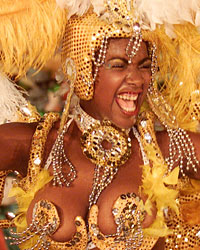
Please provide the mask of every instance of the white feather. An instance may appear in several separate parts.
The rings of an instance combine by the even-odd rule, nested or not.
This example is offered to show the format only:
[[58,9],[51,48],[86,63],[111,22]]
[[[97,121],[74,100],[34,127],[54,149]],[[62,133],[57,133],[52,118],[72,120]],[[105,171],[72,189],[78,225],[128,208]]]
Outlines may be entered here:
[[[200,0],[134,0],[133,3],[135,10],[133,14],[135,15],[137,19],[139,18],[142,29],[146,29],[155,30],[157,25],[161,25],[162,24],[166,25],[166,33],[171,36],[174,36],[173,29],[173,24],[178,24],[186,22],[189,22],[197,26],[200,26]],[[95,13],[98,15],[105,11],[104,0],[55,0],[59,6],[68,10],[68,18],[70,18],[73,14],[82,15],[87,12],[87,11],[92,5]]]
[[57,3],[59,7],[64,8],[66,8],[68,11],[68,18],[75,14],[80,15],[84,15],[82,14],[86,13],[89,8],[91,4],[90,0],[56,0]]
[[196,15],[195,21],[195,25],[198,27],[200,27],[200,10],[199,10]]
[[156,26],[161,24],[165,24],[166,28],[167,35],[173,36],[173,28],[172,24],[180,24],[185,22],[189,22],[198,26],[200,23],[200,19],[199,15],[200,9],[200,1],[198,0],[150,0],[152,1],[146,0],[135,0],[136,16],[140,18],[142,28],[146,29],[155,30]]
[[0,98],[0,124],[2,124],[6,122],[11,121],[13,122],[18,120],[18,116],[17,113],[20,108],[20,107],[28,105],[27,104],[27,102],[20,91],[16,89],[16,88],[12,82],[11,82],[5,77],[1,75],[0,76],[0,87],[1,91]]
[[105,7],[104,0],[91,0],[91,4],[93,5],[94,11],[97,15],[99,15],[105,11]]

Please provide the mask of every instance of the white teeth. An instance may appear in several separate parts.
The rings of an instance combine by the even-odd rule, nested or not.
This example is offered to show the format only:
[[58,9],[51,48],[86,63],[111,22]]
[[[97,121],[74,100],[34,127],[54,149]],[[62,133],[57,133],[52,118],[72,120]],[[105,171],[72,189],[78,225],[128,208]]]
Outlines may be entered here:
[[123,107],[124,110],[128,112],[134,112],[136,108],[136,107],[129,108],[125,107]]
[[122,94],[124,95],[117,95],[117,97],[123,100],[134,101],[138,98],[138,94],[134,95],[126,94]]

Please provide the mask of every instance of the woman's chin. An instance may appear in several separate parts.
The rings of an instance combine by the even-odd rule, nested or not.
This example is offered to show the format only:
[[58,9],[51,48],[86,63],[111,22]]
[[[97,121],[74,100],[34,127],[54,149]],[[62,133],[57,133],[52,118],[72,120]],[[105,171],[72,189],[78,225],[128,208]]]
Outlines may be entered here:
[[136,117],[134,116],[128,119],[112,119],[112,123],[119,128],[124,129],[129,129],[133,127],[135,125],[136,121]]

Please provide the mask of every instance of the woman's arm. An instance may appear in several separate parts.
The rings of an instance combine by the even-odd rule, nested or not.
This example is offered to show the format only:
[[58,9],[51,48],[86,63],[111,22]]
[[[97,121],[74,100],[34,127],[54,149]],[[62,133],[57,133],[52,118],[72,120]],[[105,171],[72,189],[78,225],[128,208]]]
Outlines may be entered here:
[[10,170],[17,171],[23,176],[25,176],[29,158],[29,153],[33,134],[37,125],[37,123],[8,123],[0,126],[0,170]]
[[191,178],[197,179],[200,180],[200,134],[196,133],[188,132],[189,135],[194,146],[195,155],[196,155],[198,162],[199,160],[199,165],[197,166],[197,170],[196,174],[191,168],[188,172],[186,169],[186,174]]

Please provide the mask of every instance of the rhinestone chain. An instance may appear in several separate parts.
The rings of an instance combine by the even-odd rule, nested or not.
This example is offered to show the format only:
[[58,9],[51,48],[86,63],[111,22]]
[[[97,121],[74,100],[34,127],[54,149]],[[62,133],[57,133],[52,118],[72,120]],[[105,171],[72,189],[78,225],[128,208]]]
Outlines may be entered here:
[[[46,239],[47,235],[50,235],[55,232],[56,224],[56,222],[52,223],[48,223],[41,228],[38,227],[40,222],[38,221],[33,220],[27,229],[20,233],[18,233],[14,232],[11,228],[10,233],[14,236],[4,237],[7,239],[5,240],[9,240],[13,241],[9,244],[12,245],[19,245],[29,240],[34,237],[34,236],[39,234],[40,235],[39,238],[35,244],[35,245],[30,248],[26,249],[27,250],[32,250],[37,249],[39,250],[44,249],[48,250],[50,246],[50,242]],[[29,234],[28,233],[29,231],[33,233]],[[40,248],[39,246],[40,243]]]
[[99,197],[102,192],[112,181],[114,177],[117,173],[118,172],[118,168],[115,167],[115,168],[104,166],[96,165],[94,172],[93,184],[91,193],[89,196],[89,209],[90,209],[92,205],[96,204]]
[[[142,42],[142,35],[140,25],[137,23],[136,22],[133,26],[134,33],[132,37],[130,38],[126,49],[126,53],[129,59],[128,62],[130,64],[132,60],[132,59],[137,53],[138,52]],[[132,48],[131,49],[131,53],[129,53],[130,48],[132,43],[134,44]]]
[[[73,119],[71,119],[65,125],[62,132],[59,134],[54,145],[52,152],[52,157],[53,173],[54,177],[53,180],[53,184],[54,186],[58,185],[62,187],[63,186],[67,186],[68,188],[73,181],[74,181],[77,176],[77,173],[75,168],[71,162],[70,162],[65,153],[64,148],[64,136],[68,129]],[[62,168],[64,163],[66,163],[69,165],[70,169],[68,174],[67,175],[67,180],[64,176],[62,172]]]
[[147,90],[151,92],[153,89],[153,83],[155,80],[155,76],[157,72],[158,68],[157,60],[157,56],[156,54],[157,48],[155,44],[153,42],[152,46],[152,50],[151,65],[151,81],[150,88]]
[[[162,119],[162,122],[166,129],[168,133],[170,139],[169,148],[169,155],[170,156],[165,159],[167,163],[168,167],[168,172],[172,171],[176,163],[179,163],[180,172],[181,172],[184,177],[185,177],[184,168],[184,159],[186,159],[186,170],[189,171],[191,167],[196,174],[197,170],[197,166],[199,166],[199,162],[197,159],[195,152],[194,146],[189,136],[186,131],[180,128],[174,129],[170,128]],[[155,75],[157,72],[158,65],[157,64],[156,47],[153,43],[152,58],[152,63],[151,67],[152,75],[152,80],[149,89],[149,93],[154,95],[158,98],[158,92],[154,89],[153,84],[153,83],[155,79]],[[159,97],[168,110],[168,112],[173,112],[172,108],[168,105],[162,96],[161,94]],[[172,118],[172,124],[176,124],[176,117],[172,115],[173,116],[169,116]]]
[[169,148],[169,157],[165,159],[167,163],[169,168],[168,170],[169,172],[173,170],[174,164],[179,163],[180,172],[181,172],[184,177],[185,177],[184,168],[183,170],[184,164],[184,159],[186,159],[187,160],[186,165],[186,170],[189,171],[191,167],[196,174],[197,170],[197,166],[199,166],[199,162],[197,159],[195,152],[194,146],[189,136],[186,132],[186,131],[180,128],[176,129],[172,129],[167,126],[167,131],[170,139]]

